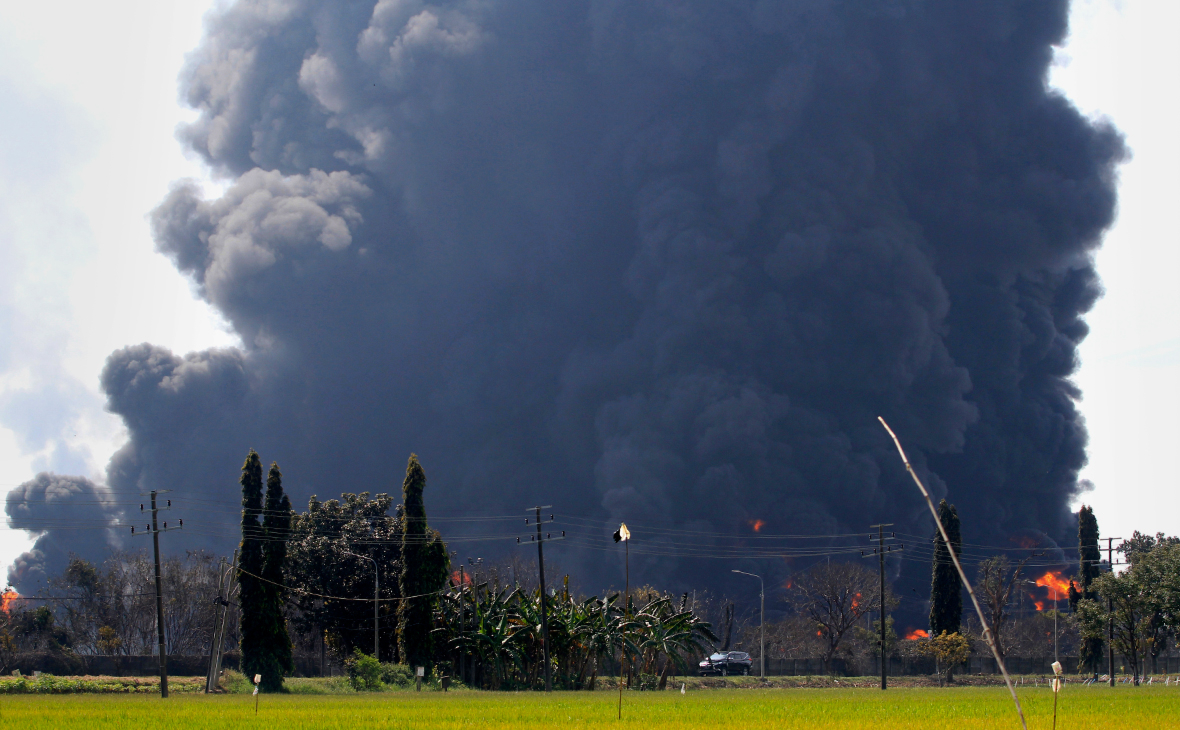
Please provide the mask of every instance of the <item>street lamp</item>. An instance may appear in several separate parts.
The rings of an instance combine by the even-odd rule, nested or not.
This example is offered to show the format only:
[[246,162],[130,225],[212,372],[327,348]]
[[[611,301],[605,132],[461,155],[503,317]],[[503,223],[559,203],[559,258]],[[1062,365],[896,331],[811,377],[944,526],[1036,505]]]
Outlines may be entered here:
[[764,633],[764,585],[762,577],[758,575],[734,569],[731,572],[757,578],[760,582],[760,677],[765,677]]
[[[624,612],[625,618],[628,622],[630,618],[629,583],[629,542],[631,535],[625,523],[621,523],[619,528],[613,534],[614,543],[625,542],[625,583]],[[621,710],[624,669],[627,663],[626,649],[625,644],[621,647],[620,658],[620,667],[618,684],[619,688],[618,717],[621,721]]]
[[367,560],[373,563],[375,572],[374,614],[374,658],[379,662],[379,628],[378,624],[379,618],[378,610],[379,606],[379,571],[375,559],[367,556],[345,551],[345,554]]

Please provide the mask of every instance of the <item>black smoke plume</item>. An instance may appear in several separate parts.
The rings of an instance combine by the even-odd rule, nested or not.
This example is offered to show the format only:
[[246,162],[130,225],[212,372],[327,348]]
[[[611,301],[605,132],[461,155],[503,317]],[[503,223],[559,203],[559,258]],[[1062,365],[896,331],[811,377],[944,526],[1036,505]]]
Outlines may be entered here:
[[[1125,149],[1116,131],[1085,119],[1045,83],[1053,51],[1067,33],[1067,1],[785,0],[517,0],[509,2],[385,0],[242,0],[214,14],[182,80],[183,95],[200,114],[181,139],[232,184],[220,199],[204,200],[194,185],[181,182],[152,214],[156,242],[242,336],[243,348],[177,355],[146,343],[113,353],[101,378],[111,409],[125,420],[131,439],[109,464],[112,490],[166,488],[227,504],[225,516],[193,515],[168,544],[232,548],[237,469],[249,447],[280,463],[295,496],[396,490],[407,453],[418,452],[429,476],[428,505],[436,513],[516,516],[535,503],[603,524],[576,529],[604,539],[620,519],[633,523],[638,553],[646,525],[676,530],[632,564],[633,579],[673,587],[722,580],[731,562],[686,560],[676,552],[750,532],[759,519],[769,533],[855,533],[883,520],[924,536],[934,529],[876,417],[884,416],[901,436],[934,491],[957,504],[967,543],[1002,544],[1029,533],[1052,545],[1076,532],[1068,508],[1085,458],[1086,434],[1071,381],[1088,310],[1101,292],[1091,256],[1115,211],[1114,173]],[[572,539],[553,555],[591,587],[621,582],[596,548]],[[495,556],[509,543],[466,543],[465,554]],[[457,524],[447,536],[492,532]]]

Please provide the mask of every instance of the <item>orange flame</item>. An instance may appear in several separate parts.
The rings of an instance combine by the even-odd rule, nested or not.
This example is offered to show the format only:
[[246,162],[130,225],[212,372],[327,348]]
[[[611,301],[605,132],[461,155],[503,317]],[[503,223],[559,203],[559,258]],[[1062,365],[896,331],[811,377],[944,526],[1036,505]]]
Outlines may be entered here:
[[458,570],[454,570],[451,576],[452,585],[459,586],[461,582],[465,585],[472,585],[471,575],[464,572],[462,573]]
[[748,520],[748,523],[756,533],[760,531],[765,524],[764,520],[758,519],[754,520]]
[[1063,577],[1059,571],[1049,571],[1036,580],[1036,585],[1056,590],[1059,598],[1068,595],[1069,581]]
[[14,590],[9,588],[0,595],[0,609],[7,613],[9,611],[9,607],[12,602],[20,597],[18,593]]
[[851,605],[852,609],[858,608],[859,604],[859,600],[861,597],[861,593],[856,593],[852,600]]
[[789,578],[786,582],[784,588],[789,589],[793,588],[793,581]]
[[1035,609],[1038,611],[1043,611],[1044,609],[1044,603],[1041,601],[1036,601],[1034,605],[1035,605]]
[[904,638],[907,640],[913,640],[929,638],[929,634],[926,630],[918,629],[910,629]]

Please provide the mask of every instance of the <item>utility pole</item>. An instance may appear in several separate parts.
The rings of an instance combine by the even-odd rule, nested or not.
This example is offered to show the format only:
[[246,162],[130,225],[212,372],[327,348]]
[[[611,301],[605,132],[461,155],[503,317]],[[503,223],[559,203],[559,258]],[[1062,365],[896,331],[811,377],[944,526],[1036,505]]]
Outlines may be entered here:
[[[886,617],[884,555],[895,548],[899,550],[903,549],[902,545],[891,545],[887,549],[884,545],[884,539],[894,539],[895,533],[888,537],[883,535],[883,526],[893,526],[894,523],[883,523],[869,526],[878,529],[878,547],[871,551],[879,556],[880,600],[880,631],[881,689],[887,690],[887,624]],[[870,534],[870,539],[874,537]],[[862,551],[862,556],[866,555]]]
[[[1115,687],[1115,681],[1113,655],[1113,602],[1112,598],[1108,598],[1108,639],[1107,643],[1108,655],[1108,682],[1110,687]],[[1113,540],[1117,539],[1122,540],[1122,537],[1108,537],[1108,558],[1109,569],[1113,574],[1113,569],[1114,565],[1112,557],[1113,549],[1112,544]]]
[[[232,595],[235,588],[238,551],[235,550],[232,563],[228,571],[223,574],[219,583],[218,595],[216,600],[217,608],[215,613],[214,634],[211,650],[209,674],[207,678],[206,692],[211,694],[217,687],[222,657],[222,648],[224,640],[225,627],[228,615],[229,599]],[[227,579],[224,594],[221,589],[222,585]]]
[[[547,521],[543,520],[541,514],[541,509],[551,509],[551,505],[532,507],[525,512],[535,511],[536,531],[535,540],[537,544],[538,552],[540,596],[540,604],[543,656],[545,675],[545,692],[552,692],[552,676],[550,663],[549,642],[546,602],[546,589],[543,556],[543,543],[547,541],[564,539],[564,531],[556,538],[550,533],[542,534],[541,525],[545,522],[553,522],[555,517],[551,514]],[[530,543],[534,540],[530,537]],[[517,538],[519,545],[521,540]]]
[[537,545],[538,549],[540,596],[540,606],[542,625],[543,656],[545,676],[545,692],[552,692],[552,683],[549,648],[546,602],[546,594],[545,575],[543,557],[543,545],[541,525],[541,506],[535,507],[536,513]]
[[[158,507],[156,495],[166,493],[170,490],[152,490],[148,493],[150,498],[151,524],[147,526],[147,531],[139,534],[151,534],[153,538],[157,625],[161,698],[168,698],[168,691],[167,660],[163,614],[161,572],[158,536],[159,532],[183,528],[183,520],[179,521],[179,527],[168,528],[166,521],[160,529],[157,520],[158,511],[171,509],[171,501],[167,500],[167,507]],[[131,534],[135,535],[135,529],[131,526]],[[145,506],[141,503],[141,514]]]
[[765,678],[764,635],[764,585],[762,577],[758,575],[734,569],[732,572],[745,575],[759,579],[760,583],[760,677]]
[[222,610],[223,591],[226,575],[224,557],[218,563],[219,581],[217,595],[213,602],[215,607],[213,630],[209,655],[209,667],[207,671],[207,678],[205,692],[212,693],[216,680],[213,671],[214,657],[217,650],[217,643],[220,614]]

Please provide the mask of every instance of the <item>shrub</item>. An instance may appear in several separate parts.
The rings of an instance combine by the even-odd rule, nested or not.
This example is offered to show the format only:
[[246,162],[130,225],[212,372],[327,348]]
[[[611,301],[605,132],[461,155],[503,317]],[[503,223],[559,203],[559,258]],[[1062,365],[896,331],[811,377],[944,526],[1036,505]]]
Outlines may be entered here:
[[350,685],[357,691],[370,691],[382,689],[382,666],[376,658],[355,649],[353,655],[346,663]]
[[380,666],[380,681],[386,684],[401,687],[407,687],[415,683],[415,678],[412,669],[406,665],[390,663],[382,663]]
[[658,688],[659,677],[654,674],[637,674],[634,679],[633,689],[641,691],[652,691]]

